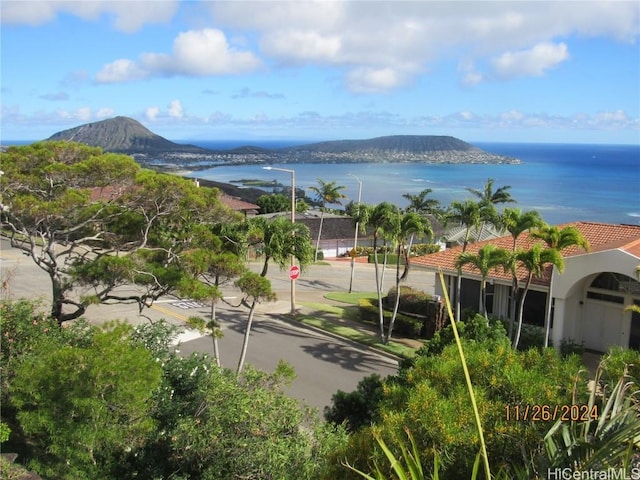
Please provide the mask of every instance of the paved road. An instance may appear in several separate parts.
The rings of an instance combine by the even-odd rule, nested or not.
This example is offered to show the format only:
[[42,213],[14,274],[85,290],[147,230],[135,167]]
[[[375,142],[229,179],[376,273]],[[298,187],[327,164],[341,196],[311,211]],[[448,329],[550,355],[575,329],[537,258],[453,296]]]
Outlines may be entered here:
[[[289,389],[290,394],[310,406],[321,409],[330,404],[332,394],[338,390],[351,391],[363,377],[375,373],[385,376],[396,372],[397,364],[393,360],[349,342],[283,320],[280,314],[290,311],[290,283],[286,272],[282,272],[272,265],[268,276],[280,300],[259,306],[253,327],[246,362],[260,369],[272,371],[280,360],[285,360],[293,366],[298,376]],[[0,242],[0,281],[4,286],[0,292],[5,297],[42,298],[46,306],[50,298],[50,287],[47,276],[19,251],[11,248],[3,238]],[[135,305],[90,306],[85,317],[95,323],[116,319],[126,320],[134,324],[164,319],[182,327],[186,318],[194,315],[208,318],[209,308],[187,300],[168,297],[160,300],[140,316]],[[313,266],[296,281],[296,298],[298,302],[321,302],[326,291],[347,291],[349,282],[350,270],[349,262],[326,262],[330,264]],[[220,306],[217,315],[225,336],[219,341],[223,366],[234,369],[237,365],[247,314],[245,309]],[[212,351],[212,340],[186,328],[179,348],[182,353]],[[361,291],[375,291],[375,282],[372,265],[358,264],[355,270],[354,289]],[[423,290],[433,291],[433,275],[415,269],[407,284]],[[393,272],[388,270],[386,283],[390,286],[393,279]],[[229,287],[224,293],[233,298],[238,293]],[[251,267],[258,270],[261,265],[255,264]]]

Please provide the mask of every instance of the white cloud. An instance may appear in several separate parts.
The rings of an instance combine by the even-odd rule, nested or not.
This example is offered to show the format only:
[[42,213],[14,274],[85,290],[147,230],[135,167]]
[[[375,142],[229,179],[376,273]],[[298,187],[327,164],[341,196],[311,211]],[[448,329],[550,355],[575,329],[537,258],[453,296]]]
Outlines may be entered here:
[[150,121],[156,121],[160,113],[160,109],[159,108],[154,106],[155,107],[148,107],[145,111],[145,117]]
[[403,76],[401,73],[391,68],[382,68],[378,69],[366,67],[353,69],[347,74],[346,81],[348,86],[353,92],[370,93],[384,91],[400,86],[404,83]]
[[[251,15],[247,14],[247,2],[207,2],[218,25],[255,32],[262,52],[277,64],[289,65],[323,63],[346,69],[346,84],[358,91],[382,91],[386,82],[373,82],[371,88],[367,87],[370,76],[363,72],[394,71],[404,79],[400,82],[387,81],[386,88],[393,89],[426,70],[427,66],[442,58],[454,57],[481,64],[494,57],[496,72],[503,78],[534,75],[538,76],[567,59],[571,37],[577,36],[614,38],[623,41],[636,42],[640,32],[640,10],[634,1],[595,1],[573,2],[541,1],[484,2],[474,1],[358,1],[308,2],[267,1],[251,3]],[[460,69],[461,81],[469,86],[495,77],[478,69]]]
[[4,0],[0,3],[2,23],[17,24],[39,25],[53,21],[61,13],[70,14],[86,20],[96,20],[105,14],[113,19],[114,27],[118,30],[126,32],[133,32],[138,30],[147,23],[166,23],[175,15],[179,5],[178,0],[167,0],[151,2],[142,0],[124,1],[102,0],[79,1],[51,0],[42,1],[38,0]]
[[180,101],[178,100],[173,100],[170,104],[168,108],[168,115],[173,118],[177,119],[181,119],[184,115],[183,108]]
[[542,76],[549,69],[555,67],[569,58],[567,45],[564,43],[555,44],[551,43],[540,43],[530,49],[513,52],[506,52],[493,60],[492,64],[497,75],[502,78],[514,78],[528,76]]
[[205,30],[189,31],[180,33],[173,42],[173,49],[171,54],[156,53],[143,53],[138,63],[128,59],[120,59],[106,65],[96,76],[96,80],[100,83],[118,83],[136,80],[154,75],[167,76],[181,75],[192,76],[207,76],[244,73],[260,68],[261,62],[253,53],[246,51],[239,51],[229,45],[223,32],[215,29],[203,29]]
[[149,73],[130,60],[126,59],[118,59],[111,63],[104,66],[102,70],[96,75],[95,80],[99,83],[118,83],[141,79],[147,77]]
[[96,111],[95,115],[98,119],[109,118],[116,116],[115,115],[115,110],[112,108],[104,107],[106,108],[101,108]]

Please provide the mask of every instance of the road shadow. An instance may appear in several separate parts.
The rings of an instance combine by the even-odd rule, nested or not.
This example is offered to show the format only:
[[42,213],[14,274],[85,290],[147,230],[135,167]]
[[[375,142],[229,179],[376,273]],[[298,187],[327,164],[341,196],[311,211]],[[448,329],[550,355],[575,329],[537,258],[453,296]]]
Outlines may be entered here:
[[327,341],[308,345],[302,345],[302,350],[311,355],[315,358],[333,364],[340,365],[342,368],[357,372],[369,372],[372,368],[379,367],[388,367],[389,363],[384,360],[363,352],[341,343]]

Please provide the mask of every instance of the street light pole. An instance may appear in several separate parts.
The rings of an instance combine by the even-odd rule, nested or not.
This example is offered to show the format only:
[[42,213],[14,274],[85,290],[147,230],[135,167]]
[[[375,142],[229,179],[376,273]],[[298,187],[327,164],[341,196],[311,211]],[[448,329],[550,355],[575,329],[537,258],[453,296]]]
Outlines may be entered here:
[[[353,253],[351,257],[351,268],[349,289],[349,293],[352,293],[352,288],[354,275],[355,265],[355,261],[357,250],[357,246],[359,225],[359,221],[356,221],[355,228],[355,233],[354,242]],[[348,175],[354,178],[358,182],[359,186],[358,195],[358,200],[357,202],[358,206],[357,211],[357,215],[359,218],[361,198],[362,188],[362,181],[357,177],[350,173]]]
[[[269,166],[262,168],[266,170],[271,170],[285,172],[291,174],[291,221],[292,225],[295,224],[295,187],[295,170],[291,169],[278,168]],[[296,314],[295,285],[295,280],[291,278],[291,314],[294,315]],[[292,253],[290,263],[292,268],[295,264],[295,257]]]

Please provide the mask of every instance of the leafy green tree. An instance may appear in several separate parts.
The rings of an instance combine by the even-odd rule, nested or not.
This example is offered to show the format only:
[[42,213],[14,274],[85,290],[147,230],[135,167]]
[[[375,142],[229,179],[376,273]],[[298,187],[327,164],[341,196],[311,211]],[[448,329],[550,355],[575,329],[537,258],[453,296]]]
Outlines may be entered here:
[[494,191],[493,187],[494,179],[488,179],[482,190],[467,188],[467,190],[477,198],[481,209],[482,223],[480,235],[481,236],[485,223],[492,224],[496,226],[500,226],[500,218],[496,209],[496,205],[506,203],[512,203],[516,201],[514,200],[509,192],[511,186],[504,186],[499,188]]
[[[52,289],[51,316],[60,322],[80,317],[91,303],[118,302],[136,302],[141,310],[160,296],[174,290],[183,273],[177,261],[177,254],[188,246],[193,228],[203,224],[228,221],[233,218],[232,213],[218,201],[218,190],[198,187],[181,177],[141,170],[131,157],[106,153],[99,149],[69,142],[42,142],[22,147],[11,147],[0,155],[4,174],[0,179],[0,191],[3,201],[3,223],[9,231],[12,245],[27,254],[50,278]],[[142,293],[122,295],[116,288],[132,282],[141,287]],[[90,286],[91,294],[81,298],[73,291],[76,286]]]
[[220,239],[207,231],[194,243],[198,248],[185,252],[181,257],[181,262],[190,275],[181,283],[179,290],[182,295],[198,300],[207,300],[210,304],[210,320],[206,321],[195,316],[189,319],[190,326],[202,331],[208,330],[213,340],[214,357],[217,365],[221,366],[218,344],[218,338],[222,336],[216,317],[216,305],[223,297],[221,287],[229,283],[234,279],[242,275],[247,269],[242,259],[236,253],[226,252],[222,249],[222,243]]
[[369,425],[378,419],[378,407],[383,397],[383,381],[380,376],[375,373],[364,378],[358,383],[355,391],[349,392],[345,392],[339,389],[332,397],[332,403],[330,407],[325,407],[324,416],[327,421],[337,425],[344,424],[350,432],[354,432],[365,426]]
[[335,181],[327,182],[319,178],[317,180],[319,186],[312,186],[308,188],[316,194],[316,200],[321,206],[321,214],[320,223],[316,245],[314,260],[317,262],[323,225],[324,215],[327,204],[331,204],[342,205],[341,200],[347,197],[340,191],[345,189],[345,186],[337,185]]
[[256,200],[256,204],[260,207],[261,213],[266,214],[270,213],[283,212],[290,211],[291,205],[291,200],[286,196],[282,194],[266,194],[261,196]]
[[263,301],[274,301],[277,295],[271,289],[271,285],[269,280],[258,274],[251,272],[247,272],[241,278],[236,281],[236,286],[242,291],[245,296],[244,301],[248,302],[249,308],[249,312],[243,342],[241,353],[237,369],[238,374],[242,371],[247,351],[251,328],[256,305]]
[[549,264],[554,265],[561,273],[564,269],[564,259],[557,249],[543,248],[539,243],[535,243],[529,250],[521,250],[516,252],[515,257],[516,261],[527,270],[527,280],[521,297],[519,302],[518,313],[518,324],[513,343],[513,348],[517,348],[519,343],[523,320],[524,312],[524,305],[532,280],[534,276],[538,277],[542,275],[545,266]]
[[361,205],[360,212],[356,219],[362,229],[370,229],[373,233],[374,269],[376,280],[376,288],[378,301],[379,319],[379,328],[381,340],[383,343],[386,337],[385,333],[384,316],[382,297],[384,266],[386,263],[387,254],[385,252],[385,258],[381,272],[378,256],[378,248],[380,240],[391,239],[398,235],[397,233],[400,229],[400,222],[401,216],[398,208],[394,205],[387,202],[383,202],[373,206]]
[[408,194],[402,194],[403,198],[407,199],[410,203],[405,208],[405,212],[413,212],[421,215],[432,214],[437,216],[441,214],[440,204],[438,200],[430,198],[426,198],[434,191],[431,189],[425,189],[416,195]]
[[[589,243],[582,234],[576,227],[570,225],[562,228],[555,226],[541,225],[530,233],[534,238],[538,238],[544,241],[548,247],[560,251],[571,246],[577,246],[582,248],[586,251],[589,251],[590,247]],[[549,287],[549,300],[545,320],[545,332],[544,347],[548,346],[549,335],[551,319],[551,300],[553,297],[553,277]]]
[[[482,219],[481,205],[479,203],[469,200],[462,202],[456,201],[452,202],[445,215],[445,223],[453,222],[465,226],[465,234],[463,242],[462,252],[464,253],[468,245],[471,231],[473,228],[478,229]],[[460,321],[461,313],[461,293],[462,273],[460,268],[458,268],[456,287],[456,297],[455,318],[456,322]]]
[[466,252],[462,252],[456,259],[456,268],[459,269],[466,265],[470,265],[480,272],[481,278],[481,296],[481,310],[488,322],[487,304],[486,299],[486,280],[491,270],[494,270],[500,267],[504,268],[508,268],[510,254],[506,250],[499,248],[492,244],[485,244],[478,250],[477,254]]
[[40,349],[37,354],[24,357],[17,367],[10,386],[11,402],[18,410],[17,417],[23,430],[42,454],[31,463],[30,467],[49,478],[69,479],[86,478],[104,478],[111,465],[112,454],[137,446],[154,426],[147,414],[152,408],[151,398],[161,379],[161,367],[146,349],[133,345],[130,339],[131,327],[120,323],[107,330],[94,332],[87,345],[51,345]]
[[[397,292],[393,312],[387,330],[384,343],[388,343],[391,339],[392,334],[399,307],[400,297],[400,283],[407,278],[410,266],[410,252],[414,236],[421,235],[432,236],[433,234],[428,220],[415,212],[407,212],[400,215],[399,222],[393,224],[398,227],[390,232],[393,241],[397,246],[395,287]],[[401,256],[404,260],[404,272],[400,273]]]
[[[512,248],[512,253],[515,253],[519,236],[526,231],[544,226],[544,222],[540,215],[537,211],[529,211],[523,212],[519,209],[507,207],[503,209],[500,219],[500,225],[511,234],[513,239]],[[513,327],[516,321],[516,315],[520,292],[520,286],[514,263],[510,268],[512,275],[512,295],[511,308],[509,318],[509,338],[513,338]],[[511,258],[515,263],[515,256]]]
[[249,229],[246,235],[246,241],[265,257],[261,276],[267,276],[269,262],[273,261],[282,269],[286,268],[291,257],[296,258],[302,270],[313,262],[313,255],[310,235],[308,227],[300,223],[292,223],[287,219],[280,217],[269,220],[262,217],[255,217],[250,220],[248,224]]

